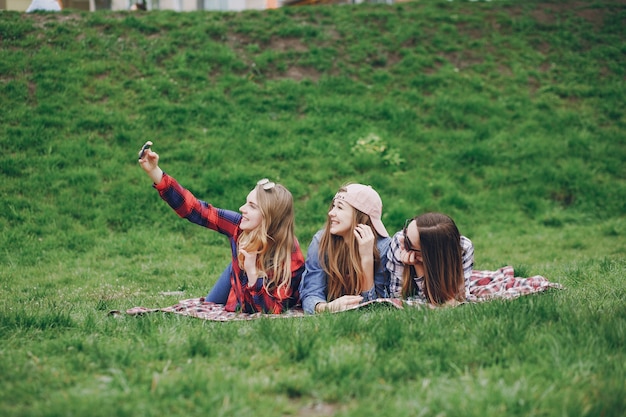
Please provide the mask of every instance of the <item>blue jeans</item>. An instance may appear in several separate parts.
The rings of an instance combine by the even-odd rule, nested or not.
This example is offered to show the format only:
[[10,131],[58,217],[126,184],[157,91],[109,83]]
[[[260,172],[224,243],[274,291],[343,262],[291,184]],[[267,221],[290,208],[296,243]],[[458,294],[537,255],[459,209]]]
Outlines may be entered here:
[[207,296],[206,295],[205,301],[214,303],[219,304],[226,304],[230,291],[231,287],[231,283],[230,278],[232,271],[232,264],[229,264],[226,268],[222,273],[215,284],[211,289]]

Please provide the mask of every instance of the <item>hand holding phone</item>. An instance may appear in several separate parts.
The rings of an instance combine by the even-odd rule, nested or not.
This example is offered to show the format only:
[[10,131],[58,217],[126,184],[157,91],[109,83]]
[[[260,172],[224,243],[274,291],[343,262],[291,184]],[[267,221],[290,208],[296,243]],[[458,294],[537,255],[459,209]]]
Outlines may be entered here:
[[150,147],[154,144],[150,141],[147,141],[143,146],[140,151],[138,159],[140,160],[143,158],[146,151],[146,150],[150,149]]
[[[143,146],[140,151],[138,155],[138,162],[142,169],[150,176],[155,184],[159,184],[163,176],[163,171],[159,168],[158,164],[159,160],[159,155],[155,152],[150,149],[153,144],[151,141],[147,141]],[[149,154],[145,153],[150,150]]]

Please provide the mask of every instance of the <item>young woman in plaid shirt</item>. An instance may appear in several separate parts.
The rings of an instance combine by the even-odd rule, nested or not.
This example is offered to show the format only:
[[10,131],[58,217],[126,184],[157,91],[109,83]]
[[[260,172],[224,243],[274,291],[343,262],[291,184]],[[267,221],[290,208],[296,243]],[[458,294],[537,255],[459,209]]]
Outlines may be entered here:
[[160,195],[175,211],[179,216],[191,222],[219,232],[227,236],[231,243],[232,260],[205,301],[224,304],[227,311],[279,313],[300,303],[298,290],[304,266],[304,258],[294,233],[294,215],[292,195],[285,187],[265,179],[258,182],[248,195],[245,204],[239,208],[240,213],[217,208],[196,198],[191,192],[183,188],[175,179],[164,173],[158,165],[159,155],[150,149],[152,142],[147,142],[139,155],[139,163],[153,181]]
[[385,269],[386,257],[390,238],[381,220],[382,210],[382,202],[378,194],[372,187],[360,184],[349,184],[339,189],[330,207],[325,227],[316,233],[308,249],[305,271],[300,288],[303,310],[309,314],[325,311],[342,311],[369,300],[387,296],[388,275]]
[[474,263],[474,249],[471,241],[460,233],[455,223],[449,216],[439,213],[426,213],[406,221],[404,228],[393,236],[388,256],[387,268],[390,273],[390,295],[394,297],[413,300],[436,305],[445,304],[453,304],[465,301],[469,293],[470,280]]

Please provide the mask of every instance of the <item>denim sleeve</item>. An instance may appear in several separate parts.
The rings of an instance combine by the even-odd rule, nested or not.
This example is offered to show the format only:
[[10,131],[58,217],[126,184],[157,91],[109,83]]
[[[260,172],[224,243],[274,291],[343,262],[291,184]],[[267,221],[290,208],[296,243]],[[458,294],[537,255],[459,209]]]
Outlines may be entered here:
[[327,277],[320,265],[318,252],[319,248],[319,244],[320,232],[317,232],[307,250],[307,258],[305,264],[305,270],[302,276],[302,280],[300,284],[300,295],[302,302],[302,306],[304,311],[309,314],[315,314],[315,305],[321,302],[326,302],[327,286]]
[[361,292],[361,294],[360,294],[363,298],[362,303],[365,302],[373,300],[379,298],[377,291],[376,285],[370,289],[366,291]]
[[[385,298],[389,297],[389,293],[390,277],[386,267],[387,261],[387,256],[391,240],[388,236],[384,238],[379,238],[377,242],[377,246],[380,258],[380,263],[377,271],[375,271],[374,280],[375,285],[373,289],[375,291],[370,290],[361,294],[364,298],[364,301],[368,301],[377,298]],[[365,298],[370,297],[372,298]]]

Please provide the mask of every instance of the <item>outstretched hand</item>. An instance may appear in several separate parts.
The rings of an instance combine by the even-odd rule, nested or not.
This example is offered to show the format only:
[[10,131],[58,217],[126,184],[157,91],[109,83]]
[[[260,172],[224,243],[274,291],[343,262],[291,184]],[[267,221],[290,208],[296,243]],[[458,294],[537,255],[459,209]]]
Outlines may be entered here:
[[159,159],[159,155],[155,152],[150,149],[153,143],[151,141],[147,141],[138,154],[139,158],[138,162],[142,168],[152,179],[155,184],[157,184],[161,181],[163,173],[158,165]]

